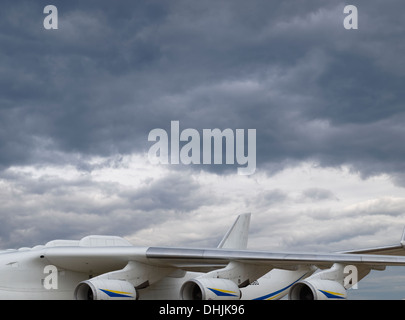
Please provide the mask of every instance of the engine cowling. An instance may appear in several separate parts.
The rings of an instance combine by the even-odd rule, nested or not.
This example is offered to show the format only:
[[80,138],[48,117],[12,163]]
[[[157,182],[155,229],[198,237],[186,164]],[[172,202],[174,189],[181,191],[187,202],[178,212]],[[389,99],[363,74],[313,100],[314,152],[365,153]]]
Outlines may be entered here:
[[188,281],[184,283],[181,289],[180,295],[183,300],[239,300],[241,297],[241,292],[239,288],[235,283],[230,280],[217,278],[197,278]]
[[290,300],[337,300],[346,299],[347,297],[346,289],[339,283],[335,281],[331,280],[326,280],[314,279],[312,280],[307,280],[298,282],[292,286],[290,290],[288,295]]
[[79,283],[75,290],[74,294],[75,300],[133,300],[137,299],[137,295],[136,290],[132,284],[126,281],[120,280],[96,279],[91,279]]

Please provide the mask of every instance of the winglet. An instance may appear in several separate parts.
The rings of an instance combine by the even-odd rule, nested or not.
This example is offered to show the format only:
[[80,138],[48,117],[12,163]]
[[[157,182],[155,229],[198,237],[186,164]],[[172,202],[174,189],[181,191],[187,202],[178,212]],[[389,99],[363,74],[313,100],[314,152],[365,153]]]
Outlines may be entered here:
[[232,226],[228,231],[218,246],[218,248],[237,249],[246,249],[247,247],[250,221],[251,213],[246,213],[238,216],[236,220]]

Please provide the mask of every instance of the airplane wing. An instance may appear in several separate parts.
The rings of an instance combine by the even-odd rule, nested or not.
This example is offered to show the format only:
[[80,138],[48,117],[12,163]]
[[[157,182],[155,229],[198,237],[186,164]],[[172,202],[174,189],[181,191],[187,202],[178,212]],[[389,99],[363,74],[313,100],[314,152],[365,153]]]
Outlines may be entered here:
[[290,252],[274,252],[245,250],[211,249],[160,247],[139,248],[126,246],[124,247],[57,247],[46,249],[41,257],[57,267],[74,271],[98,274],[122,268],[130,261],[134,261],[153,266],[190,270],[202,267],[222,267],[233,261],[251,265],[266,266],[270,269],[274,268],[283,269],[292,269],[296,266],[303,265],[315,265],[321,268],[329,267],[336,263],[368,266],[372,267],[381,266],[405,266],[405,257],[401,256],[353,253],[312,253]]

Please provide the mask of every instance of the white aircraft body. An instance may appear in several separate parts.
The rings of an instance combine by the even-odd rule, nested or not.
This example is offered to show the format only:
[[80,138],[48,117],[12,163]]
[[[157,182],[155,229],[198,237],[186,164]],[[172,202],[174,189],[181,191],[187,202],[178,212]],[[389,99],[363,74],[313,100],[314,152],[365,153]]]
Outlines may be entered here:
[[0,299],[67,299],[90,300],[142,299],[227,300],[251,299],[264,300],[280,299],[287,295],[291,300],[301,299],[308,300],[343,299],[347,297],[346,290],[354,285],[372,270],[382,270],[387,266],[405,266],[404,233],[399,244],[385,247],[335,253],[272,252],[247,250],[247,245],[250,214],[243,214],[238,217],[217,248],[212,249],[159,247],[135,247],[122,237],[106,236],[88,236],[78,241],[64,240],[54,240],[42,246],[0,252]]

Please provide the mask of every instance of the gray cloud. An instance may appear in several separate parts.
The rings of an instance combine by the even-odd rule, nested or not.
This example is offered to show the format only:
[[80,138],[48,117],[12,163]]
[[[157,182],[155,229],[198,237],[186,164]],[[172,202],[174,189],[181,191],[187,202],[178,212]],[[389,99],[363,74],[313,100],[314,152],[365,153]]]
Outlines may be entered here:
[[[215,195],[201,189],[199,183],[187,175],[179,176],[176,172],[162,177],[143,179],[137,186],[133,185],[128,186],[112,181],[98,181],[90,171],[75,171],[71,172],[66,168],[56,168],[58,172],[45,169],[42,173],[40,167],[35,170],[9,170],[2,173],[0,180],[2,186],[0,210],[0,218],[2,222],[0,234],[1,247],[8,247],[26,245],[32,242],[34,238],[37,243],[43,243],[56,238],[78,238],[91,234],[109,234],[125,236],[147,227],[157,222],[162,223],[167,220],[183,216],[186,220],[192,212],[207,204],[213,205],[219,203]],[[97,169],[100,170],[113,168],[108,161]]]
[[[32,4],[27,2],[6,6],[3,33],[2,69],[4,73],[1,144],[1,165],[41,161],[37,151],[43,139],[52,141],[52,147],[69,153],[77,152],[86,155],[102,155],[137,152],[148,148],[147,135],[152,128],[169,126],[170,120],[179,120],[184,127],[203,128],[256,128],[258,136],[257,148],[258,166],[265,170],[287,160],[296,161],[311,159],[327,166],[347,164],[367,175],[388,171],[394,173],[402,169],[401,119],[403,112],[403,70],[393,65],[401,65],[403,48],[400,24],[396,23],[399,11],[392,2],[381,14],[376,3],[360,4],[361,29],[353,33],[342,28],[343,4],[326,5],[317,1],[295,6],[258,1],[254,3],[232,2],[191,4],[181,1],[164,3],[122,2],[119,6],[101,2],[74,2],[59,4],[60,29],[54,32],[45,31],[40,23],[43,16],[40,3]],[[211,166],[204,169],[222,170],[224,166]],[[13,21],[17,18],[24,22],[20,28]],[[316,125],[317,121],[328,124],[322,128]],[[390,59],[393,53],[399,60]]]
[[302,193],[303,198],[306,199],[317,201],[328,200],[338,200],[336,196],[329,190],[324,189],[320,188],[311,188],[304,190]]

